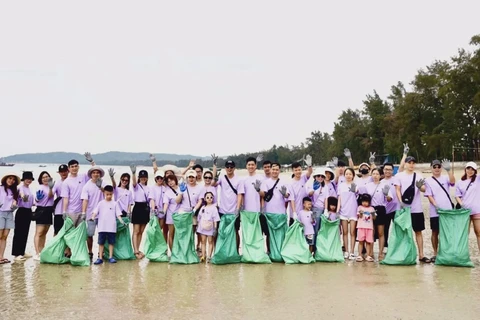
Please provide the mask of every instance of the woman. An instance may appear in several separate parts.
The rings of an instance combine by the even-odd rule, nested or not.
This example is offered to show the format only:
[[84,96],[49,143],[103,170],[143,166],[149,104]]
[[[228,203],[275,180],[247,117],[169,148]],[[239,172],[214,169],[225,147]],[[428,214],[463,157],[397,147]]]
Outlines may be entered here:
[[32,220],[32,209],[34,197],[31,191],[30,186],[34,180],[33,173],[29,171],[23,172],[21,181],[23,182],[18,188],[19,197],[18,198],[18,209],[15,215],[15,227],[12,248],[12,253],[15,261],[24,261],[32,255],[25,254],[25,251],[31,222]]
[[[344,173],[345,181],[339,184],[338,189],[338,201],[337,212],[340,216],[342,226],[343,242],[345,249],[344,257],[354,261],[355,257],[354,253],[357,218],[357,207],[358,209],[357,201],[358,189],[354,182],[355,173],[352,168],[346,168]],[[350,244],[348,241],[350,238]]]
[[40,254],[45,245],[46,236],[50,227],[53,223],[53,217],[54,209],[53,205],[54,201],[54,195],[53,190],[54,184],[49,172],[44,171],[39,174],[38,180],[40,184],[35,198],[36,206],[37,206],[35,211],[36,231],[34,240],[34,244],[36,253],[34,260],[40,261]]
[[377,217],[374,221],[375,233],[377,234],[379,241],[379,255],[378,260],[381,261],[385,258],[383,252],[385,243],[384,228],[386,221],[387,217],[386,212],[386,203],[392,201],[392,195],[389,183],[382,180],[380,180],[381,176],[379,169],[375,168],[371,171],[372,182],[366,184],[363,188],[365,192],[371,196],[371,205],[375,208]]
[[478,200],[480,197],[480,182],[476,180],[477,176],[477,172],[478,168],[476,163],[472,162],[468,162],[465,167],[464,174],[461,178],[456,187],[456,198],[458,203],[463,207],[471,210],[471,215],[470,215],[474,230],[477,240],[477,246],[480,251],[480,201]]
[[314,181],[312,185],[308,187],[308,194],[312,201],[312,210],[314,214],[315,218],[315,224],[314,229],[315,233],[314,238],[314,247],[316,244],[316,238],[321,222],[321,217],[326,208],[326,201],[329,196],[329,190],[325,182],[325,171],[321,169],[317,169],[313,175]]
[[326,168],[325,171],[325,178],[324,180],[325,184],[325,188],[327,188],[330,196],[335,197],[337,197],[337,188],[336,184],[334,180],[335,179],[335,175],[333,170],[329,168]]
[[165,195],[164,175],[163,171],[155,171],[155,184],[152,188],[155,206],[155,209],[159,223],[166,242],[168,238],[168,229],[165,225],[165,213],[163,209],[164,204],[163,203],[164,193]]
[[167,182],[167,186],[165,192],[163,200],[164,206],[164,210],[163,210],[166,214],[166,223],[168,227],[168,244],[171,251],[172,249],[175,229],[172,215],[178,212],[180,205],[181,200],[180,189],[178,185],[178,181],[176,175],[168,175],[166,178]]
[[[186,190],[180,194],[182,198],[180,204],[179,213],[196,212],[202,205],[204,197],[205,192],[203,187],[197,183],[197,174],[195,170],[188,170],[186,174],[187,179],[187,183]],[[192,223],[193,233],[196,234],[197,224],[198,224],[196,215],[194,215]],[[201,253],[201,238],[199,234],[197,234],[197,251]]]
[[114,190],[114,194],[115,200],[119,206],[122,213],[122,217],[127,217],[131,218],[131,208],[133,204],[133,198],[132,193],[129,189],[130,181],[130,174],[124,173],[121,175],[119,184],[117,185],[114,177],[115,173],[111,167],[109,173]]
[[139,170],[138,180],[138,184],[135,172],[136,172],[136,166],[132,164],[131,168],[132,174],[133,196],[135,204],[133,209],[131,222],[133,225],[132,243],[134,248],[134,252],[137,259],[141,259],[146,256],[139,250],[144,230],[150,219],[150,215],[153,214],[154,203],[152,193],[147,185],[148,179],[148,173],[144,170]]
[[213,186],[213,180],[214,174],[212,171],[206,170],[203,175],[204,186],[204,190],[203,199],[205,195],[205,193],[210,192],[213,194],[213,204],[218,206],[217,201],[217,187],[215,186]]
[[6,259],[4,255],[5,251],[7,238],[9,234],[10,230],[15,228],[15,225],[13,216],[13,212],[18,208],[17,204],[18,200],[18,192],[17,188],[20,182],[20,178],[14,174],[7,174],[1,179],[0,194],[0,264],[10,263],[10,260]]

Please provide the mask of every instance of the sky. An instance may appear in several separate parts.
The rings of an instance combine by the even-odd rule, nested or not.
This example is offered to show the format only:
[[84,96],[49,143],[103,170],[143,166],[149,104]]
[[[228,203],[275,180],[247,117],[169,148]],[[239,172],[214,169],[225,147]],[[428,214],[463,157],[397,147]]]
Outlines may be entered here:
[[480,1],[371,1],[227,1],[198,1],[117,1],[30,1],[1,1],[0,7],[0,117],[4,134],[0,140],[0,157],[21,153],[60,151],[97,153],[115,151],[190,154],[200,156],[237,154],[268,149],[273,145],[299,145],[315,130],[331,133],[342,110],[362,108],[362,101],[375,90],[385,99],[398,80],[408,84],[418,70],[437,60],[446,60],[457,53],[458,48],[474,49],[468,46],[471,37],[480,32],[478,20]]

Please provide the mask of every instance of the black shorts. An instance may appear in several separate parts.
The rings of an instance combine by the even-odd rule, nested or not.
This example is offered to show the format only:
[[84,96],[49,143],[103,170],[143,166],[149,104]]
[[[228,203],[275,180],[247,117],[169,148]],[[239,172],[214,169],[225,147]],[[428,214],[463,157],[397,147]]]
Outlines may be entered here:
[[37,207],[34,214],[35,216],[35,220],[37,225],[52,225],[53,223],[53,214],[54,210],[53,206],[45,207],[39,207],[41,206]]
[[100,245],[104,245],[107,240],[108,242],[108,244],[111,245],[115,244],[115,239],[116,233],[112,232],[99,232],[98,237],[98,244]]
[[135,204],[132,211],[132,216],[131,223],[134,224],[142,224],[147,225],[150,220],[150,213],[147,209],[148,206],[146,202],[135,202]]
[[64,220],[62,215],[54,215],[54,224],[53,222],[54,228],[54,232],[56,235],[60,231],[64,224]]
[[267,219],[266,219],[265,215],[261,214],[260,213],[259,219],[261,227],[262,233],[266,235],[267,236],[269,236],[269,232]]
[[439,217],[431,217],[430,220],[430,227],[432,231],[437,231],[438,233],[439,229]]
[[421,213],[411,213],[412,229],[416,232],[421,232],[421,231],[425,230],[425,220],[423,212],[419,212]]
[[[240,216],[238,216],[235,221],[235,228],[237,232],[239,231],[240,227]],[[224,214],[222,213],[219,213],[220,221],[218,224],[219,227],[221,222],[221,218]]]
[[295,221],[295,219],[290,217],[289,220],[289,226],[291,226]]
[[384,225],[387,223],[387,217],[386,210],[385,206],[375,206],[376,213],[377,215],[375,221],[374,219],[374,224],[375,226]]

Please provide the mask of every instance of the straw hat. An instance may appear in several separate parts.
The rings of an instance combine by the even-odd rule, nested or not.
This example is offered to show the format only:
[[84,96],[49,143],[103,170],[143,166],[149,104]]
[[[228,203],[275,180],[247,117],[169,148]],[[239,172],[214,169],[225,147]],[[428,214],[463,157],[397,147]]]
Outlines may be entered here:
[[4,187],[6,183],[6,179],[11,176],[13,176],[16,180],[17,184],[20,184],[20,180],[21,180],[19,176],[15,173],[8,173],[2,177],[1,182],[1,183]]
[[88,170],[87,175],[90,179],[91,177],[91,175],[93,171],[99,171],[100,173],[100,177],[103,178],[105,173],[103,169],[101,167],[97,166],[93,166]]

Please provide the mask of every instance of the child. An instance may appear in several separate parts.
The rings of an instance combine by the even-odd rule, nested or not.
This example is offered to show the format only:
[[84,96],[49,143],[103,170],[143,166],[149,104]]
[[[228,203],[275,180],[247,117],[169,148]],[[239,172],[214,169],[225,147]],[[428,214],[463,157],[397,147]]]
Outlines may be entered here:
[[303,197],[303,209],[298,214],[298,219],[304,227],[304,232],[305,238],[309,247],[310,252],[313,253],[314,249],[314,216],[312,212],[312,200],[308,197]]
[[371,205],[371,196],[368,194],[362,194],[359,198],[360,205],[357,210],[358,221],[357,228],[357,241],[359,241],[359,249],[358,247],[359,254],[356,259],[357,262],[361,262],[364,260],[362,256],[362,252],[366,242],[366,248],[367,256],[365,260],[369,262],[374,262],[373,255],[373,221],[376,216],[375,209]]
[[99,250],[98,259],[94,262],[95,266],[103,263],[102,259],[104,252],[104,245],[106,240],[108,240],[109,248],[109,262],[114,263],[118,262],[113,257],[114,246],[117,226],[116,222],[116,218],[123,224],[125,224],[121,218],[122,214],[122,210],[116,201],[112,200],[114,188],[110,185],[104,186],[104,200],[100,201],[94,210],[93,209],[91,220],[98,218],[97,224],[98,232],[98,238]]
[[214,203],[214,196],[212,192],[209,191],[205,193],[204,198],[206,205],[202,206],[199,212],[198,217],[198,221],[197,232],[201,237],[201,249],[202,255],[200,261],[203,262],[205,261],[206,253],[206,243],[208,238],[209,249],[207,261],[210,261],[212,255],[213,249],[213,239],[216,234],[217,230],[217,226],[220,219],[217,207]]
[[327,200],[327,207],[325,211],[325,214],[328,220],[330,221],[334,221],[338,219],[339,217],[338,213],[337,212],[337,207],[338,201],[336,197],[328,197]]

